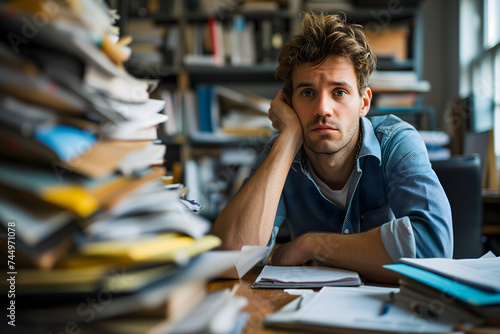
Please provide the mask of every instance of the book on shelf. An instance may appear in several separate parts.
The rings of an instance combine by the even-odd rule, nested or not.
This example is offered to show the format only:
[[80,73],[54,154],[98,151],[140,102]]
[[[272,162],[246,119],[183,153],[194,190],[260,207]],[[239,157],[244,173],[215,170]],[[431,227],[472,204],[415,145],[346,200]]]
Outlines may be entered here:
[[239,7],[238,6],[238,11],[244,13],[259,13],[274,12],[279,10],[280,9],[280,5],[278,1],[243,1]]
[[187,66],[208,66],[210,67],[222,65],[224,60],[221,51],[224,52],[220,34],[223,32],[220,23],[214,20],[216,19],[210,19],[211,24],[209,25],[208,21],[202,24],[198,22],[186,25],[184,33],[185,33],[185,38],[186,52],[183,56],[183,64]]
[[154,68],[160,66],[167,66],[176,67],[180,65],[181,55],[181,49],[178,47],[180,42],[180,29],[178,24],[162,25],[155,24],[154,18],[147,20],[134,20],[127,22],[126,30],[132,38],[130,48],[132,52],[129,61],[125,64],[133,69],[144,69],[150,67]]
[[183,113],[182,111],[184,107],[183,105],[182,90],[178,89],[172,91],[168,89],[160,89],[160,95],[161,99],[165,101],[165,108],[163,112],[167,117],[168,122],[162,123],[162,131],[167,135],[172,137],[184,134],[184,124]]
[[273,59],[272,44],[272,22],[270,18],[265,18],[260,21],[260,33],[256,35],[257,47],[256,52],[257,50],[257,62],[264,64],[268,63],[272,63],[276,59]]
[[419,79],[417,73],[413,71],[374,71],[371,76],[369,82],[369,86],[375,93],[384,92],[392,93],[397,92],[415,92],[419,93],[428,92],[430,89],[430,83],[427,81]]
[[304,9],[313,11],[318,10],[341,11],[349,11],[354,9],[354,5],[352,1],[346,0],[309,0],[304,2]]
[[[259,53],[263,52],[271,53],[272,49],[281,48],[282,41],[276,44],[277,39],[282,38],[283,29],[280,23],[275,25],[275,30],[272,29],[272,24],[263,24],[268,28],[261,32],[257,29],[256,22],[247,19],[242,15],[234,15],[231,22],[228,24],[213,17],[209,18],[206,23],[198,23],[188,24],[185,29],[186,39],[186,53],[183,58],[184,65],[189,66],[196,66],[219,67],[227,65],[240,66],[248,66],[255,65],[258,60],[269,62],[268,56]],[[261,51],[261,43],[266,49]],[[278,58],[272,58],[273,61]],[[272,34],[273,30],[275,35]]]
[[221,119],[221,124],[220,128],[221,132],[231,135],[245,137],[270,137],[274,132],[271,122],[267,116],[253,110],[248,110],[230,109]]
[[[256,149],[252,148],[238,149],[224,148],[217,157],[202,156],[196,159],[191,159],[185,162],[184,171],[185,184],[188,189],[187,198],[195,198],[204,209],[200,213],[211,219],[226,205],[240,187],[243,180],[247,177],[257,155]],[[222,169],[225,173],[219,173]]]
[[226,53],[224,49],[225,46],[224,41],[222,23],[214,17],[210,17],[208,20],[208,26],[209,30],[211,47],[211,51],[213,59],[213,66],[219,67],[225,65],[225,55]]
[[377,110],[385,111],[386,110],[411,110],[415,107],[418,98],[418,94],[413,92],[406,92],[402,93],[380,93],[375,95],[373,103]]
[[187,117],[186,120],[187,133],[193,138],[203,135],[210,135],[214,138],[224,139],[249,136],[270,137],[274,132],[271,122],[268,118],[267,113],[270,104],[270,100],[250,93],[245,93],[219,85],[197,85],[196,92],[188,91],[185,94],[184,105]]
[[198,106],[199,130],[202,132],[206,132],[213,133],[218,131],[219,123],[218,125],[220,111],[216,93],[216,85],[198,85],[196,88]]

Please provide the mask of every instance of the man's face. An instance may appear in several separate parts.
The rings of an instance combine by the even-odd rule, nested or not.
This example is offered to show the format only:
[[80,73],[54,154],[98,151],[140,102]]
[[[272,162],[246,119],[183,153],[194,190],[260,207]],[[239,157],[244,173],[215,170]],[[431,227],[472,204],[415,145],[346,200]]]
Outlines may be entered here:
[[356,142],[360,117],[365,116],[370,106],[371,92],[367,87],[361,97],[358,91],[356,74],[350,58],[330,57],[320,66],[307,64],[302,64],[298,66],[292,75],[293,89],[291,104],[302,124],[304,136],[304,143],[307,149],[317,154],[334,154],[348,147],[353,147]]

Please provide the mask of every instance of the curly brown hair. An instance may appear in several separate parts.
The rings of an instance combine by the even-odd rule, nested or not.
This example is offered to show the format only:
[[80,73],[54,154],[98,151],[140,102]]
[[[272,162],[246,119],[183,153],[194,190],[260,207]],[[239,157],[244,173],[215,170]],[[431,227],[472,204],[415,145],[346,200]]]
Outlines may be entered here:
[[354,66],[357,78],[357,83],[360,96],[368,85],[369,78],[376,66],[376,58],[365,38],[363,27],[357,24],[347,23],[345,14],[326,15],[322,13],[307,12],[304,16],[301,24],[302,32],[290,38],[283,46],[279,58],[279,64],[275,73],[276,77],[284,81],[284,93],[290,98],[293,90],[292,81],[292,74],[298,65],[308,63],[315,65],[321,64],[328,56],[337,56],[349,58]]

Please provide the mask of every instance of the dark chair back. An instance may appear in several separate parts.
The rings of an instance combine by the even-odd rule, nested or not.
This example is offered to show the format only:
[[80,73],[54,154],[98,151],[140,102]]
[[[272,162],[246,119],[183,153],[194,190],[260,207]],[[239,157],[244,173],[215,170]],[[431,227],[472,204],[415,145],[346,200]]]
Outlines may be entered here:
[[484,251],[481,239],[482,235],[482,223],[481,164],[480,158],[478,154],[472,154],[468,155],[456,156],[446,160],[431,161],[432,167],[436,173],[444,189],[449,200],[452,212],[454,235],[454,245],[453,258],[476,258],[481,256]]

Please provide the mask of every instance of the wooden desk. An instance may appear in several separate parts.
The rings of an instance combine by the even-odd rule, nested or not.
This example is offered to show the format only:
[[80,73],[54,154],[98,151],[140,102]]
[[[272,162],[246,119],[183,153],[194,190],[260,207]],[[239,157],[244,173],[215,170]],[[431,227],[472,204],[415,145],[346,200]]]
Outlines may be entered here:
[[[252,289],[251,286],[261,271],[263,267],[255,267],[240,280],[236,280],[218,279],[208,283],[207,292],[212,292],[224,289],[232,289],[235,285],[240,284],[235,295],[246,297],[249,303],[243,311],[249,313],[250,317],[243,332],[245,334],[310,334],[310,332],[283,330],[265,327],[263,323],[265,317],[270,314],[278,310],[299,296],[290,296],[281,289]],[[493,320],[482,327],[461,330],[457,329],[456,333],[467,334],[500,334],[500,320]],[[382,284],[376,284],[365,282],[365,284],[372,285],[390,287],[395,287],[394,285]],[[314,290],[319,292],[319,289]]]
[[264,318],[298,297],[289,295],[281,289],[252,289],[251,286],[261,271],[263,267],[255,267],[246,274],[241,280],[233,279],[234,280],[218,279],[213,281],[208,284],[208,292],[216,291],[228,288],[232,289],[235,285],[239,284],[236,295],[247,298],[248,304],[243,311],[248,312],[250,317],[243,333],[248,334],[263,333],[267,334],[276,333],[294,333],[296,334],[305,332],[295,331],[291,332],[277,329],[265,328],[263,324]]

